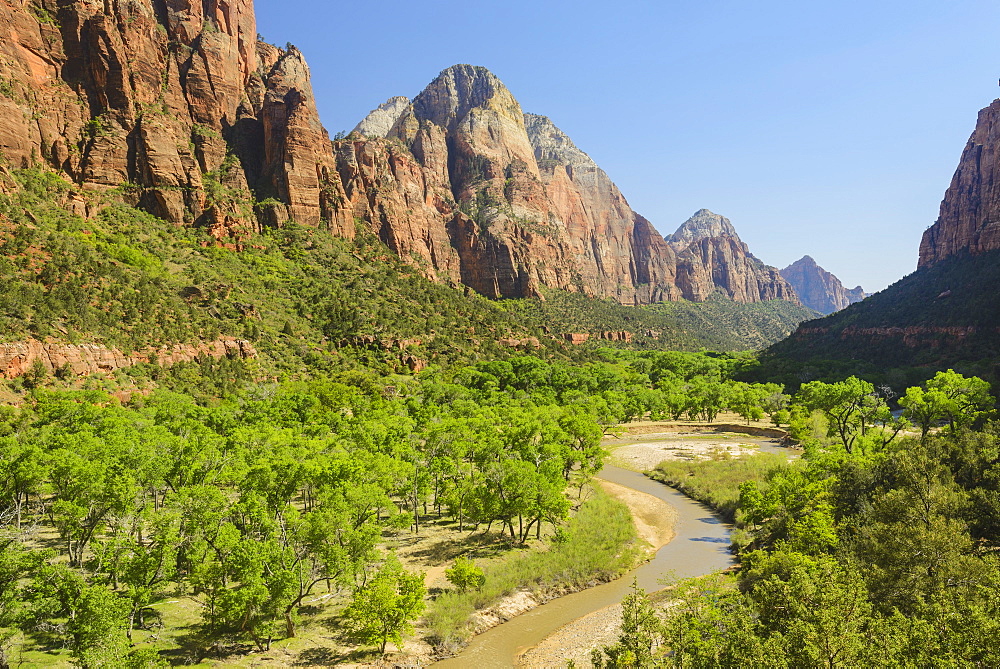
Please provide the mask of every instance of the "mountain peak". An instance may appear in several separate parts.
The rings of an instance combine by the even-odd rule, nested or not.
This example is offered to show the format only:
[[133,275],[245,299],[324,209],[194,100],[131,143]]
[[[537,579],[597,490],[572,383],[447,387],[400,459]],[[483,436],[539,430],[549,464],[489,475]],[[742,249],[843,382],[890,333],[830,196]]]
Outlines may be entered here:
[[818,264],[810,255],[804,255],[804,256],[792,263],[783,271],[795,268],[819,268]]
[[666,237],[667,241],[676,244],[688,244],[699,239],[729,236],[739,241],[739,236],[728,218],[714,213],[707,209],[702,208],[697,211],[672,234]]
[[865,293],[860,286],[849,290],[845,288],[837,277],[820,266],[808,255],[806,255],[780,271],[781,275],[792,285],[804,305],[821,313],[828,314],[844,308],[865,298]]
[[442,127],[450,127],[454,121],[464,118],[473,108],[489,109],[522,124],[522,111],[518,102],[504,84],[488,68],[459,63],[444,70],[413,100],[414,110],[418,118],[429,120]]
[[393,96],[370,112],[353,130],[367,137],[386,137],[398,119],[410,106],[410,99],[404,96]]

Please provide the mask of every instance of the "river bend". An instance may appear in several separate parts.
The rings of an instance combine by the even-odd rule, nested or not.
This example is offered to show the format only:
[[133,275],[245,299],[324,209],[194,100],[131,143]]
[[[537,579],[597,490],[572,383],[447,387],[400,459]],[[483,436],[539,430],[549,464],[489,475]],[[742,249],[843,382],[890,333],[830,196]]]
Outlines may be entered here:
[[706,506],[665,485],[636,472],[606,465],[599,475],[601,479],[654,496],[671,504],[677,511],[675,537],[656,552],[654,558],[614,581],[555,599],[476,636],[456,657],[436,663],[434,667],[458,667],[499,668],[513,667],[519,654],[539,643],[564,625],[605,607],[619,602],[627,594],[634,576],[640,587],[649,592],[662,589],[660,581],[663,577],[686,578],[702,575],[727,568],[733,564],[733,557],[728,549],[730,527],[722,521]]

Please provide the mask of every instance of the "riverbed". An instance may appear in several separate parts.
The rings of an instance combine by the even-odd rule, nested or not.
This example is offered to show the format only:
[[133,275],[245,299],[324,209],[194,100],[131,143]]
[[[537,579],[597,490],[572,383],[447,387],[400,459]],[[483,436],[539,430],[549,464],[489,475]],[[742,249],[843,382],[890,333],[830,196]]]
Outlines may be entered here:
[[652,480],[639,473],[608,465],[598,474],[601,479],[636,491],[649,494],[670,504],[677,510],[673,539],[658,550],[653,558],[617,580],[559,598],[520,615],[475,637],[456,657],[436,663],[434,667],[467,667],[498,668],[515,666],[519,657],[564,626],[585,616],[620,602],[635,580],[647,592],[658,590],[668,581],[706,574],[729,567],[734,563],[728,549],[730,527],[717,518],[708,508],[665,485]]

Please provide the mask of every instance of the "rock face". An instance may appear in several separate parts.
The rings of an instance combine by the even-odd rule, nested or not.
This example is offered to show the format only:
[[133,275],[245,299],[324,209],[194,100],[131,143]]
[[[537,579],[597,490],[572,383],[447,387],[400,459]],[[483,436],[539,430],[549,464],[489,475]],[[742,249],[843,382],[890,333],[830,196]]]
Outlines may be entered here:
[[781,275],[790,283],[799,297],[803,305],[823,314],[829,314],[844,308],[865,298],[865,293],[860,286],[849,290],[845,288],[837,277],[816,264],[811,256],[807,255],[780,271]]
[[686,299],[702,302],[718,289],[736,301],[744,303],[775,299],[799,302],[796,292],[775,268],[766,265],[756,258],[738,236],[729,219],[702,208],[665,239],[677,257],[676,283]]
[[[695,215],[672,242],[661,237],[647,220],[635,212],[605,172],[547,117],[522,112],[511,92],[487,69],[461,64],[446,70],[410,103],[404,97],[393,98],[369,114],[354,130],[365,137],[384,133],[391,141],[381,146],[374,139],[337,144],[352,169],[340,172],[348,199],[370,220],[378,220],[379,237],[403,256],[416,257],[443,274],[491,297],[518,297],[535,294],[540,285],[578,291],[630,305],[677,299],[703,300],[719,289],[739,302],[798,298],[782,277],[752,256],[727,220],[706,211]],[[379,183],[352,184],[362,172],[352,166],[359,151],[386,151],[396,168],[382,184],[376,212],[353,194],[379,188]],[[415,164],[390,142],[394,139],[410,150]]]
[[127,354],[118,349],[109,348],[94,344],[82,344],[78,345],[34,340],[0,344],[0,378],[16,378],[28,372],[37,362],[50,374],[64,368],[76,376],[110,371],[153,360],[163,367],[204,357],[256,358],[256,351],[249,341],[225,338],[214,341],[201,343],[195,346],[187,345],[164,346]]
[[394,97],[372,112],[346,140],[331,142],[318,117],[305,58],[292,46],[283,49],[258,41],[252,0],[167,0],[145,4],[128,0],[9,0],[0,7],[0,153],[13,166],[46,165],[89,189],[118,189],[126,200],[177,224],[205,225],[221,243],[230,243],[262,225],[282,225],[289,220],[351,238],[359,223],[432,277],[463,284],[489,297],[537,296],[542,286],[578,291],[631,305],[684,298],[702,300],[718,287],[740,302],[795,297],[782,278],[754,259],[731,230],[668,243],[629,204],[604,172],[546,117],[525,114],[511,92],[488,70],[465,64],[446,69],[415,98]]
[[1000,98],[980,111],[976,127],[964,149],[957,169],[943,199],[937,221],[924,232],[920,246],[918,267],[929,266],[960,252],[980,254],[1000,247]]
[[352,131],[367,137],[386,137],[400,116],[410,108],[410,99],[404,96],[394,96],[369,113]]
[[322,193],[333,156],[314,106],[305,63],[296,49],[283,50],[258,42],[252,0],[167,0],[161,3],[139,3],[129,0],[63,2],[14,0],[0,4],[0,25],[4,25],[0,49],[0,151],[13,166],[49,165],[86,187],[96,189],[121,188],[127,199],[155,214],[178,223],[198,223],[235,230],[255,224],[250,199],[280,198],[278,218],[294,217],[313,224],[332,212]]
[[539,175],[557,218],[565,227],[572,258],[576,261],[581,281],[599,296],[610,297],[627,304],[645,303],[677,299],[683,295],[675,284],[676,268],[672,250],[647,220],[632,210],[618,188],[601,168],[546,117],[525,113],[524,123],[539,169]]

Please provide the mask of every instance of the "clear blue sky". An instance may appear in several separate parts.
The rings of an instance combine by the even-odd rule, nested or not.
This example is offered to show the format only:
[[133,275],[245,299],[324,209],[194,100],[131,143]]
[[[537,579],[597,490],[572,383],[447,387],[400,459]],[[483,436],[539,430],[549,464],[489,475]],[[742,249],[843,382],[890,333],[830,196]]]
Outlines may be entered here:
[[615,2],[518,0],[490,3],[423,1],[322,2],[315,0],[256,0],[258,30],[269,42],[299,46],[308,60],[322,120],[331,133],[352,128],[370,110],[392,95],[414,96],[441,70],[458,62],[486,66],[504,81],[527,111],[547,115],[608,172],[634,208],[666,235],[702,206],[729,217],[756,256],[781,268],[808,253],[850,287],[859,284],[872,293],[915,269],[920,233],[936,219],[938,206],[980,110],[1000,94],[999,2],[980,0],[881,0],[825,2],[761,0],[619,0]]

